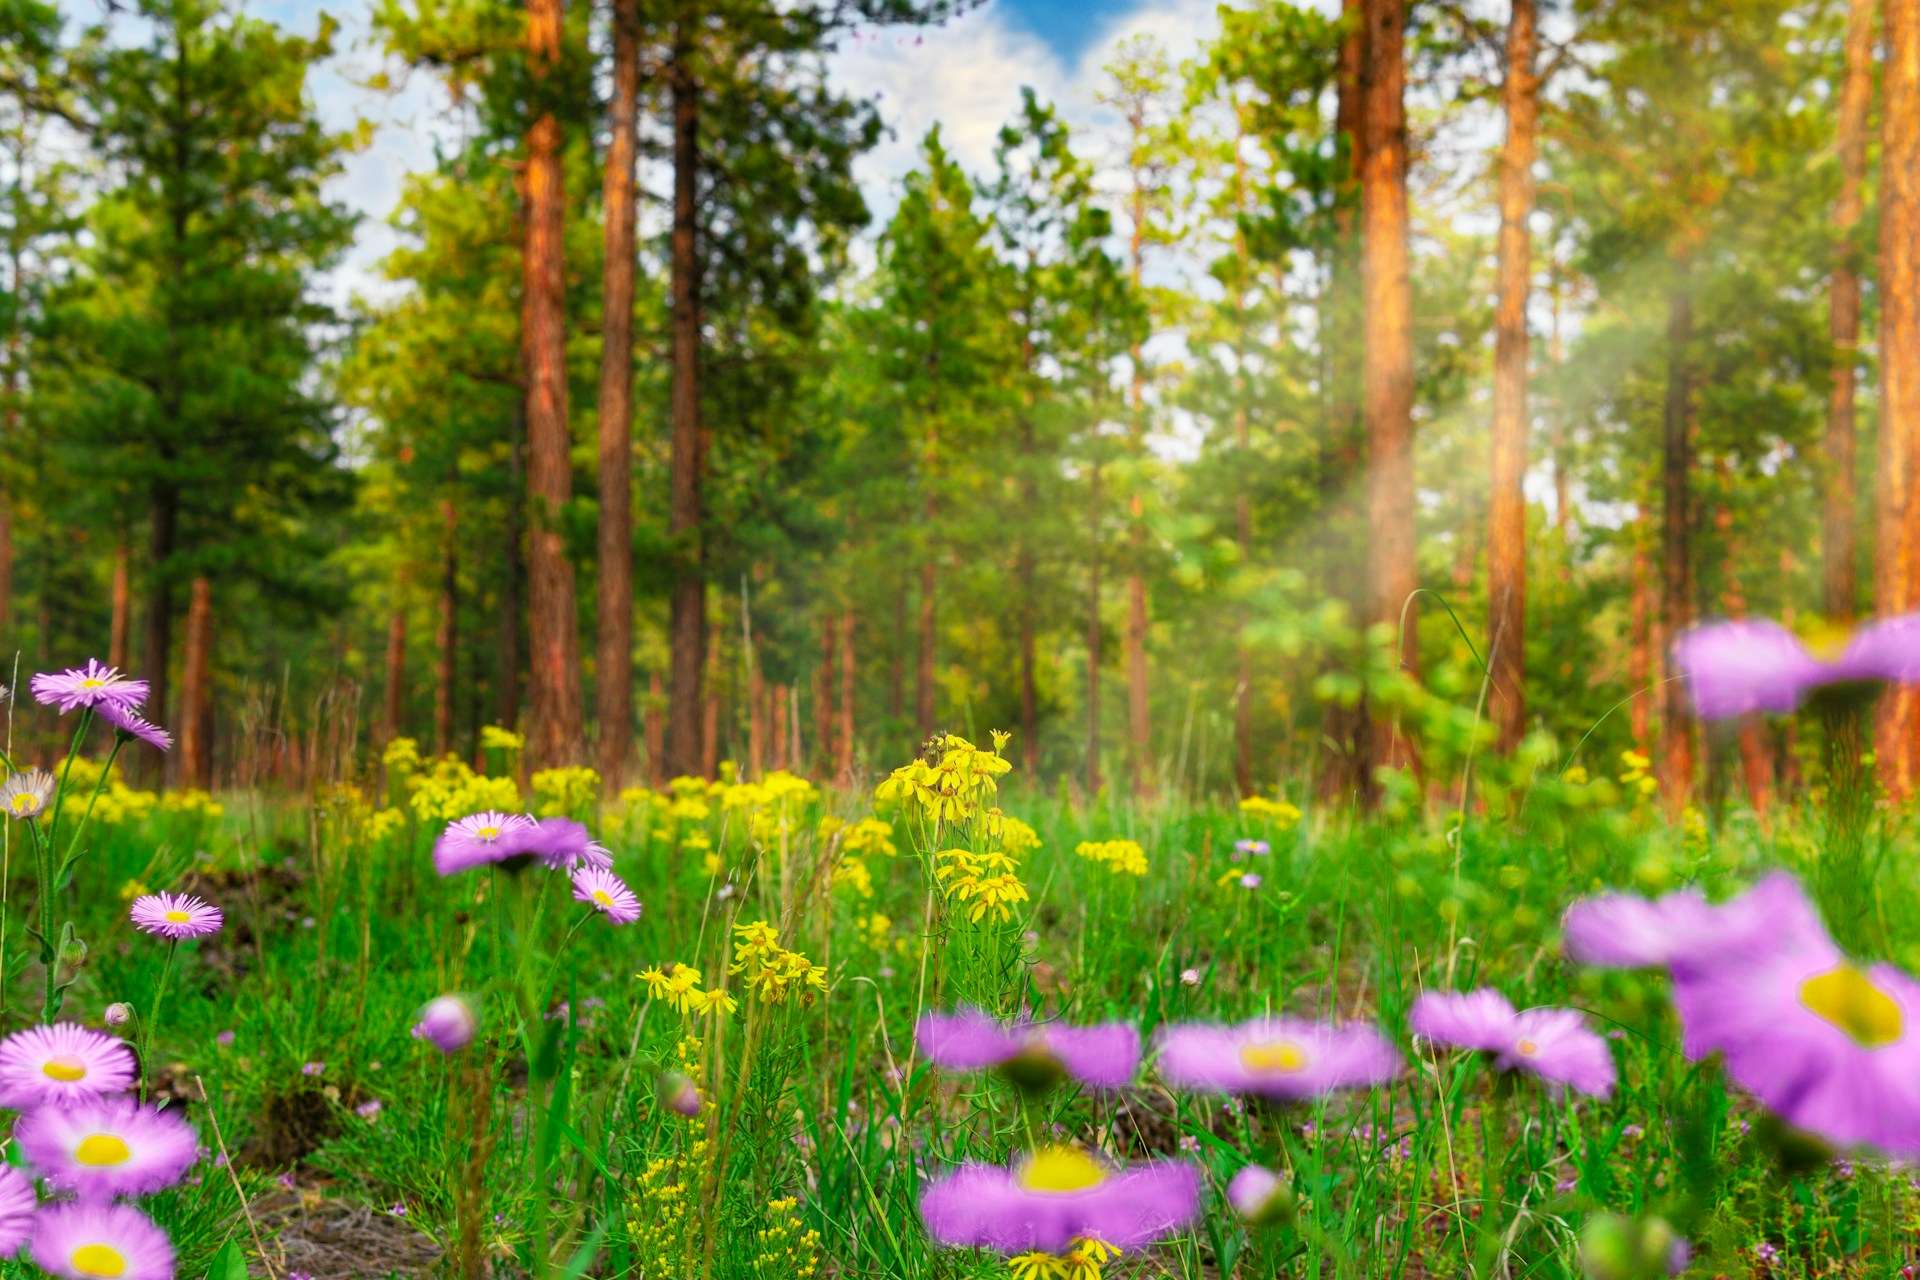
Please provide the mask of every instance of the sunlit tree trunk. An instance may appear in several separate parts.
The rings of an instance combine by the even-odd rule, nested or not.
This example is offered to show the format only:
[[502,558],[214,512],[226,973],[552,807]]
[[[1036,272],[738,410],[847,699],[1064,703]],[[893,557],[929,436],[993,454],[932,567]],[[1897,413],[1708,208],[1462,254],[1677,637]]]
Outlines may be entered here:
[[1835,243],[1829,307],[1829,333],[1834,361],[1824,444],[1827,469],[1823,511],[1823,566],[1824,608],[1829,618],[1842,623],[1852,622],[1857,607],[1856,424],[1855,401],[1861,309],[1861,251],[1856,230],[1862,215],[1874,57],[1874,0],[1851,0],[1845,46],[1846,69],[1838,108],[1837,145],[1842,184],[1832,215]]
[[784,771],[790,768],[788,748],[789,725],[788,720],[788,687],[782,684],[772,686],[771,699],[771,738],[770,765],[775,770]]
[[822,620],[820,660],[817,666],[814,681],[814,718],[816,775],[823,778],[829,774],[835,758],[834,728],[835,682],[837,672],[836,653],[837,635],[833,620],[829,617]]
[[122,671],[128,670],[131,618],[130,548],[123,532],[115,547],[110,592],[110,631],[108,657],[108,664]]
[[444,533],[442,575],[438,627],[436,638],[438,654],[438,673],[435,702],[435,755],[443,756],[453,752],[453,738],[457,667],[458,577],[456,504],[450,499],[443,500]]
[[511,732],[518,726],[523,622],[522,604],[525,556],[523,510],[524,400],[516,403],[510,427],[503,538],[504,546],[499,587],[499,627],[494,685],[495,722]]
[[674,179],[670,243],[671,349],[670,428],[671,439],[669,528],[677,559],[669,622],[671,659],[667,741],[669,774],[677,776],[701,772],[704,758],[702,681],[706,663],[705,568],[701,491],[703,462],[700,420],[700,262],[697,235],[697,187],[699,163],[699,87],[693,75],[690,21],[684,17],[676,25],[667,76],[671,95]]
[[[566,555],[558,516],[572,494],[566,360],[563,257],[565,200],[562,166],[563,137],[558,115],[543,108],[529,127],[524,175],[525,239],[522,260],[522,351],[527,380],[528,496],[533,519],[529,535],[529,625],[532,731],[528,761],[535,767],[578,763],[584,750],[574,570]],[[561,52],[563,0],[527,0],[527,46],[536,86],[542,84]]]
[[701,740],[702,754],[699,766],[699,775],[710,780],[718,777],[720,704],[719,671],[720,663],[720,643],[708,645],[707,669],[705,674]]
[[1525,733],[1525,646],[1527,590],[1526,505],[1523,483],[1527,467],[1530,425],[1528,390],[1530,345],[1526,321],[1532,274],[1532,245],[1528,222],[1532,209],[1538,83],[1535,72],[1537,37],[1534,0],[1512,0],[1504,94],[1507,133],[1499,168],[1499,230],[1492,417],[1492,467],[1488,529],[1490,714],[1499,750],[1513,751]]
[[[1662,632],[1668,646],[1692,622],[1691,521],[1690,480],[1691,458],[1691,368],[1689,354],[1692,330],[1692,299],[1687,278],[1690,264],[1679,258],[1673,265],[1677,277],[1668,297],[1667,346],[1668,369],[1663,425],[1661,610]],[[1674,681],[1661,685],[1661,748],[1659,766],[1663,795],[1670,812],[1677,816],[1690,799],[1694,768],[1693,717],[1684,682]]]
[[603,186],[605,261],[603,279],[603,327],[598,411],[599,485],[597,632],[595,675],[598,760],[605,787],[614,795],[626,783],[632,746],[633,624],[631,466],[634,301],[636,258],[636,153],[640,67],[637,0],[613,0],[613,92]]
[[[1413,456],[1413,382],[1404,44],[1408,0],[1364,0],[1367,29],[1364,85],[1366,149],[1361,169],[1363,293],[1365,320],[1362,409],[1367,435],[1370,621],[1393,627],[1401,668],[1418,678],[1417,614],[1412,598],[1417,582]],[[1379,767],[1406,768],[1414,761],[1406,731],[1384,721],[1374,725],[1373,761]]]
[[765,700],[766,688],[753,644],[746,647],[747,664],[748,746],[747,778],[756,782],[763,776],[765,768],[766,744],[765,740],[767,711]]
[[1633,695],[1629,713],[1631,736],[1636,750],[1646,754],[1651,748],[1652,713],[1659,693],[1651,688],[1654,663],[1651,572],[1647,543],[1646,520],[1644,513],[1637,516],[1630,534],[1632,541],[1630,568],[1630,637],[1628,659],[1628,684]]
[[[1875,596],[1878,613],[1888,617],[1911,612],[1919,598],[1920,501],[1914,494],[1916,454],[1920,449],[1920,0],[1885,0],[1883,12],[1885,52],[1882,119],[1880,335],[1881,395]],[[1896,799],[1910,796],[1915,784],[1916,697],[1912,689],[1895,685],[1884,697],[1875,740],[1881,779]]]
[[211,737],[212,711],[210,681],[211,662],[210,655],[212,618],[210,581],[203,576],[192,579],[186,625],[179,721],[178,785],[211,790]]

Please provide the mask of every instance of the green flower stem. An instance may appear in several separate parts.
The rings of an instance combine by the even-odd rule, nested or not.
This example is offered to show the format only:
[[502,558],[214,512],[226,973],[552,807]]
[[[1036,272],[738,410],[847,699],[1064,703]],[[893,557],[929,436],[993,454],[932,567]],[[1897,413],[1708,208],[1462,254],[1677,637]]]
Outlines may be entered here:
[[1501,1248],[1506,1165],[1510,1151],[1508,1131],[1509,1103],[1512,1086],[1510,1073],[1501,1072],[1492,1076],[1487,1100],[1481,1112],[1484,1168],[1476,1275],[1491,1276]]
[[149,1014],[140,1019],[140,1063],[142,1071],[142,1097],[145,1098],[152,1071],[152,1056],[154,1039],[158,1029],[160,1012],[174,963],[179,941],[170,938],[160,976],[156,985]]
[[59,875],[64,876],[82,854],[81,840],[89,824],[98,799],[104,790],[111,770],[125,742],[116,732],[113,746],[73,836],[68,844],[66,856],[59,867]]

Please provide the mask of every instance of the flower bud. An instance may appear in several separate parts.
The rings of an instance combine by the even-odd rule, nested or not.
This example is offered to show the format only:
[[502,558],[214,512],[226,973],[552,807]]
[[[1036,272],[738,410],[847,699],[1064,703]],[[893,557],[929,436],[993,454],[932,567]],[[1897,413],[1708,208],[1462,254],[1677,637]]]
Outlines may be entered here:
[[478,1021],[477,1013],[468,997],[457,993],[440,996],[421,1008],[411,1035],[426,1040],[443,1053],[450,1055],[467,1047],[476,1035]]
[[663,1106],[687,1118],[696,1118],[700,1113],[701,1101],[698,1089],[691,1079],[677,1072],[663,1073],[658,1082],[658,1096]]
[[1664,1219],[1658,1217],[1636,1220],[1613,1214],[1599,1214],[1590,1219],[1580,1237],[1580,1259],[1588,1280],[1657,1280],[1682,1273],[1691,1259],[1691,1248]]
[[1264,1226],[1290,1222],[1294,1217],[1295,1205],[1293,1193],[1283,1177],[1259,1165],[1248,1165],[1234,1175],[1227,1187],[1227,1198],[1238,1215],[1249,1225]]
[[106,1026],[115,1027],[124,1025],[132,1019],[133,1013],[132,1007],[128,1004],[123,1002],[117,1002],[107,1005],[103,1017]]

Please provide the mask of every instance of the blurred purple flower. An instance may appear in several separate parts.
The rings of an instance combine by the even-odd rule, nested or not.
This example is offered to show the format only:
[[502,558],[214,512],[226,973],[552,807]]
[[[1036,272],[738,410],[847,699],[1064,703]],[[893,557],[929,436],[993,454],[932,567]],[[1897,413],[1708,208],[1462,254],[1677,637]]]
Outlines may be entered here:
[[1116,1249],[1133,1250],[1189,1224],[1199,1215],[1200,1177],[1197,1167],[1181,1162],[1156,1162],[1124,1168],[1113,1167],[1078,1149],[1052,1145],[1029,1155],[1012,1168],[970,1163],[932,1184],[921,1198],[921,1213],[930,1235],[941,1244],[990,1248],[1006,1254],[1065,1251],[1074,1239],[1097,1239]]
[[1007,1027],[977,1009],[964,1009],[952,1015],[925,1014],[915,1030],[918,1047],[933,1063],[955,1070],[997,1069],[1023,1087],[1047,1088],[1063,1074],[1097,1088],[1119,1088],[1132,1079],[1142,1053],[1139,1032],[1130,1025],[1117,1022],[1080,1027],[1020,1022]]
[[1908,615],[1875,622],[1857,631],[1835,661],[1817,659],[1792,633],[1772,621],[1738,621],[1709,624],[1685,633],[1675,644],[1675,662],[1703,719],[1723,719],[1754,712],[1786,713],[1795,710],[1810,693],[1830,684],[1876,681],[1909,683],[1920,679],[1920,615]]
[[1577,1010],[1541,1008],[1518,1012],[1503,995],[1489,988],[1467,993],[1425,992],[1417,998],[1409,1014],[1409,1025],[1416,1034],[1432,1042],[1490,1053],[1498,1070],[1523,1070],[1551,1083],[1603,1098],[1611,1095],[1615,1078],[1615,1065],[1603,1038],[1588,1029]]
[[1157,1070],[1169,1083],[1181,1088],[1261,1097],[1273,1101],[1297,1101],[1344,1089],[1365,1087],[1390,1080],[1399,1067],[1399,1054],[1390,1041],[1373,1026],[1361,1024],[1336,1025],[1299,1019],[1269,1018],[1250,1021],[1236,1026],[1190,1025],[1165,1027],[1156,1036]]

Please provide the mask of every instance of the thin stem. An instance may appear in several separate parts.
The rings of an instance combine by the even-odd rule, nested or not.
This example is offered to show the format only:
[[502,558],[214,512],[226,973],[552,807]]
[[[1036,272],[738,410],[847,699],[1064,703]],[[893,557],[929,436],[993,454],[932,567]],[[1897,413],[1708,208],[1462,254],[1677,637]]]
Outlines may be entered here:
[[156,985],[149,1015],[140,1019],[141,1037],[142,1096],[144,1100],[152,1070],[152,1054],[154,1040],[158,1029],[160,1012],[175,959],[178,945],[178,939],[169,939],[161,973]]
[[67,847],[67,853],[59,868],[59,874],[64,875],[69,868],[76,863],[81,854],[81,840],[90,821],[99,797],[104,790],[111,770],[124,743],[123,739],[116,733],[112,748],[77,828]]

